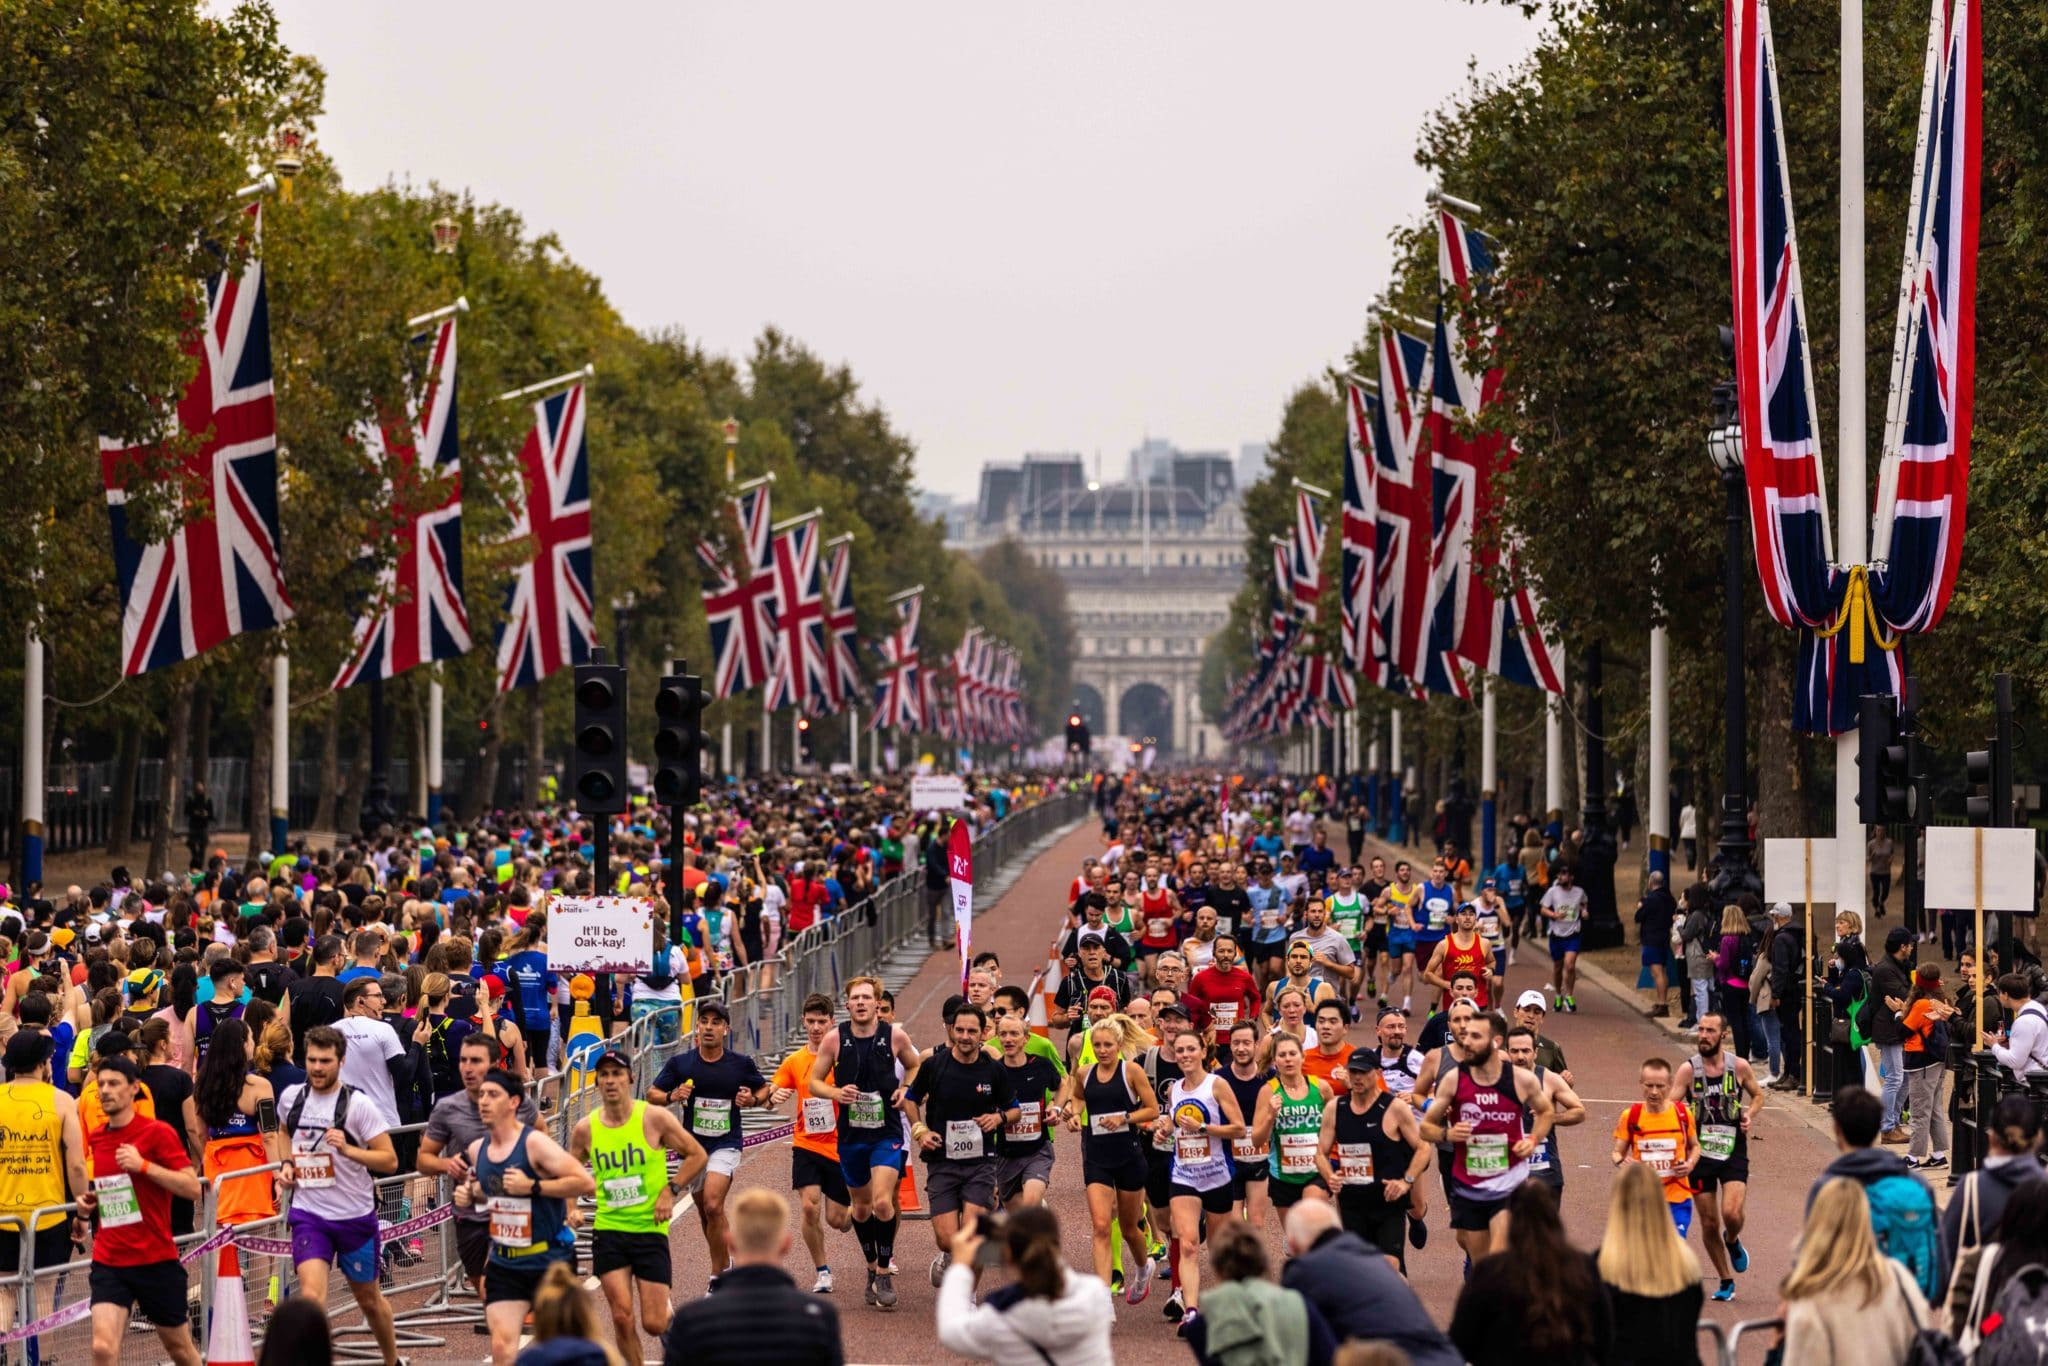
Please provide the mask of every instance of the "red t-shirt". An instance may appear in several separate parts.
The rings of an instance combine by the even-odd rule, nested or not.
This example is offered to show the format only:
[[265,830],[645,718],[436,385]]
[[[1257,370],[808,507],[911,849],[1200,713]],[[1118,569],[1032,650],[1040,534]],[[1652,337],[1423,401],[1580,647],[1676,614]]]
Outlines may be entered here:
[[108,1195],[102,1190],[100,1216],[91,1242],[94,1261],[115,1266],[133,1266],[175,1260],[178,1254],[170,1229],[171,1194],[147,1175],[122,1173],[115,1155],[117,1147],[132,1143],[152,1165],[188,1170],[191,1165],[183,1143],[169,1125],[159,1120],[134,1116],[120,1128],[103,1125],[91,1131],[90,1145],[95,1184],[115,1176],[126,1176],[132,1181],[141,1221],[116,1227],[106,1222]]
[[1193,1016],[1192,1022],[1197,1030],[1207,1029],[1214,1018],[1213,1007],[1219,1004],[1236,1004],[1236,1010],[1230,1024],[1255,1018],[1259,1010],[1260,998],[1255,977],[1241,966],[1235,966],[1226,974],[1212,965],[1194,974],[1183,997]]

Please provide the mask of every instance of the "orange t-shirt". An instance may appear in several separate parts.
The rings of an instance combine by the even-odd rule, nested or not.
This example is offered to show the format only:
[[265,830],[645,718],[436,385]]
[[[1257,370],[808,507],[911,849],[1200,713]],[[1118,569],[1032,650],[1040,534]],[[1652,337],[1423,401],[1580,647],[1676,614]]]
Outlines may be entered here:
[[772,1079],[772,1087],[792,1089],[797,1093],[794,1144],[834,1162],[838,1161],[836,1131],[839,1106],[836,1101],[810,1096],[809,1081],[816,1059],[815,1051],[805,1046],[785,1057]]
[[1680,1204],[1692,1199],[1690,1176],[1669,1174],[1673,1166],[1684,1160],[1694,1133],[1694,1122],[1688,1107],[1683,1102],[1674,1102],[1662,1114],[1653,1114],[1645,1104],[1634,1104],[1625,1108],[1615,1127],[1614,1139],[1627,1144],[1626,1154],[1658,1171],[1662,1179],[1667,1203]]
[[1306,1075],[1317,1078],[1334,1091],[1341,1093],[1343,1088],[1337,1087],[1332,1075],[1335,1070],[1346,1067],[1354,1048],[1347,1043],[1341,1046],[1341,1051],[1333,1056],[1323,1054],[1319,1044],[1311,1046],[1304,1051],[1303,1071]]
[[1903,1052],[1923,1054],[1926,1050],[1926,1040],[1936,1021],[1933,1016],[1932,1007],[1935,1003],[1931,998],[1923,998],[1909,1007],[1903,1022],[1906,1031],[1903,1043]]

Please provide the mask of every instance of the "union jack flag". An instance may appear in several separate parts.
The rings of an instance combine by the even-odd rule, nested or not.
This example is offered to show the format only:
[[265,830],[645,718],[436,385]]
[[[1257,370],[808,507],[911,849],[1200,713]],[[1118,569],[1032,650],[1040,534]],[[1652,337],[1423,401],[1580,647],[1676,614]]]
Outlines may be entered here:
[[1381,684],[1405,695],[1424,696],[1431,692],[1468,699],[1469,687],[1445,644],[1433,638],[1430,606],[1436,551],[1434,470],[1423,450],[1428,415],[1419,398],[1431,388],[1432,348],[1428,342],[1389,326],[1382,328],[1377,349],[1379,394],[1375,405],[1374,449],[1378,457],[1376,537],[1378,547],[1377,594],[1389,667],[1377,671]]
[[1377,614],[1374,600],[1377,498],[1377,461],[1372,438],[1371,397],[1361,384],[1349,381],[1344,385],[1345,447],[1341,540],[1341,600],[1340,645],[1345,672],[1364,673],[1371,671]]
[[1440,296],[1435,333],[1430,430],[1438,500],[1437,627],[1449,626],[1451,647],[1458,656],[1508,681],[1559,694],[1563,689],[1563,651],[1541,633],[1539,600],[1515,562],[1513,529],[1502,526],[1493,488],[1494,473],[1510,465],[1518,453],[1497,433],[1470,430],[1471,421],[1498,401],[1503,376],[1499,366],[1473,376],[1468,366],[1477,335],[1453,338],[1452,331],[1476,292],[1485,288],[1494,264],[1487,239],[1444,209],[1438,209]]
[[850,579],[850,554],[852,537],[848,535],[831,543],[825,569],[826,610],[823,624],[827,635],[827,667],[825,674],[829,689],[826,695],[829,710],[835,712],[861,694],[861,681],[857,658],[857,626]]
[[912,590],[895,599],[897,627],[877,645],[884,664],[875,692],[874,711],[870,729],[893,726],[910,731],[922,729],[924,722],[922,687],[920,680],[918,630],[921,613],[921,590]]
[[[122,673],[128,677],[194,657],[236,635],[277,627],[294,616],[282,569],[276,430],[265,284],[261,261],[253,250],[239,275],[225,270],[207,280],[204,323],[185,339],[184,351],[197,359],[199,369],[168,416],[170,432],[195,435],[198,445],[179,461],[181,488],[174,528],[161,542],[141,543],[131,534],[127,505],[127,482],[158,464],[159,445],[100,438],[101,473],[110,515],[117,580],[122,604]],[[243,222],[253,247],[260,239],[260,206],[251,206]]]
[[1307,490],[1296,486],[1296,516],[1292,535],[1290,576],[1294,611],[1304,622],[1316,621],[1321,588],[1321,557],[1324,535],[1320,517],[1312,494]]
[[565,666],[586,662],[595,639],[591,501],[584,385],[578,384],[534,404],[535,420],[520,453],[521,490],[514,500],[512,539],[530,539],[532,554],[517,570],[508,588],[505,616],[497,631],[498,691],[536,684]]
[[392,531],[400,546],[394,563],[381,568],[372,609],[356,620],[353,651],[330,686],[343,689],[365,677],[392,678],[418,664],[460,657],[472,644],[463,596],[461,471],[458,435],[456,318],[450,317],[430,336],[433,343],[425,385],[411,426],[401,429],[366,423],[358,433],[366,453],[382,470],[395,521]]
[[771,485],[763,479],[728,501],[735,554],[729,558],[713,541],[699,540],[696,553],[711,577],[702,594],[714,656],[713,688],[715,697],[728,698],[766,682],[773,657],[773,616],[776,597],[771,528]]
[[812,515],[774,536],[773,546],[776,599],[774,614],[777,646],[768,685],[767,707],[770,711],[807,705],[813,697],[830,691],[824,639],[824,609],[820,573],[821,520]]
[[1952,592],[1964,538],[1974,378],[1974,319],[1979,201],[1982,83],[1979,8],[1968,0],[1933,5],[1920,143],[1925,148],[1907,250],[1908,268],[1901,299],[1903,346],[1895,363],[1885,457],[1881,468],[1872,549],[1874,602],[1885,622],[1896,631],[1923,633],[1939,623]]

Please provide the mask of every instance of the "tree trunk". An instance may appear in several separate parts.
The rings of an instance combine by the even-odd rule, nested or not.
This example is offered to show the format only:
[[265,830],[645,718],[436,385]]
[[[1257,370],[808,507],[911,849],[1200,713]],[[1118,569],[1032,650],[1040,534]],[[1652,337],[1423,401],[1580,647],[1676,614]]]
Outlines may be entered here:
[[183,787],[180,776],[188,760],[190,723],[195,685],[188,681],[178,685],[171,696],[164,761],[160,775],[157,816],[146,863],[145,880],[154,883],[169,869],[174,826],[182,828],[181,798]]
[[339,730],[341,706],[345,694],[337,691],[332,697],[323,729],[319,773],[319,789],[313,823],[314,829],[325,832],[336,830],[336,798],[339,786]]
[[545,764],[544,703],[541,686],[536,684],[529,695],[528,708],[527,763],[523,804],[528,811],[537,810],[542,804],[542,783]]
[[494,692],[483,716],[484,725],[473,763],[466,765],[464,788],[460,804],[463,821],[474,821],[490,808],[493,803],[497,783],[502,736],[500,722],[503,694]]
[[252,851],[268,848],[271,801],[271,771],[273,755],[271,716],[271,689],[266,685],[258,688],[252,722],[252,750],[247,783],[247,827]]
[[190,736],[191,761],[187,781],[188,785],[204,782],[208,785],[209,794],[214,794],[210,771],[211,753],[212,691],[204,681],[195,684],[191,709]]
[[142,746],[142,734],[138,725],[130,722],[122,732],[113,796],[113,809],[105,853],[117,859],[126,855],[133,830],[138,775]]
[[410,720],[408,731],[408,796],[404,810],[412,817],[424,817],[428,803],[428,770],[426,686],[416,681],[408,690],[409,696],[406,714]]
[[1801,742],[1791,729],[1794,643],[1790,634],[1772,632],[1780,638],[1759,642],[1763,648],[1752,651],[1755,662],[1752,695],[1755,701],[1750,711],[1755,736],[1756,782],[1753,790],[1744,778],[1740,790],[1755,793],[1759,841],[1766,837],[1792,837],[1804,833],[1802,782],[1798,751]]
[[371,752],[371,731],[366,714],[357,728],[350,769],[343,785],[336,812],[336,831],[345,836],[352,835],[360,829],[363,803],[369,776]]

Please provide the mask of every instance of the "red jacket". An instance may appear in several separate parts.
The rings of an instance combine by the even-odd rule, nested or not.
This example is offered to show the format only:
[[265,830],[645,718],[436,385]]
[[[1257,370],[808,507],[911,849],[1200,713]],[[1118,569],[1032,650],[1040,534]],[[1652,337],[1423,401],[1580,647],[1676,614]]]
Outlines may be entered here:
[[1219,971],[1213,964],[1194,975],[1182,999],[1190,1011],[1194,1028],[1205,1031],[1210,1025],[1213,1005],[1237,1002],[1236,1020],[1247,1020],[1255,1017],[1262,1002],[1255,977],[1240,964],[1226,973]]
[[792,936],[816,923],[829,900],[827,891],[821,881],[811,879],[791,878],[788,887],[787,930]]

